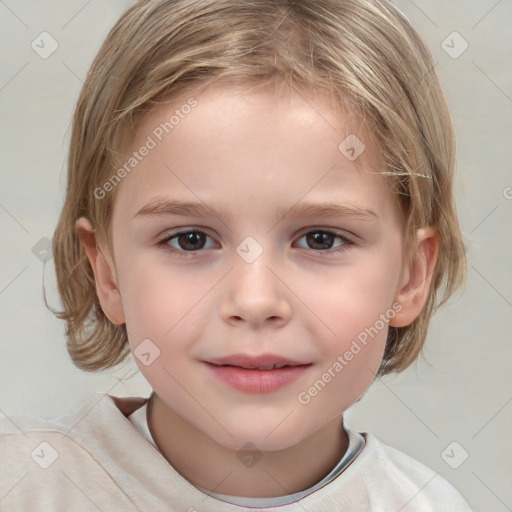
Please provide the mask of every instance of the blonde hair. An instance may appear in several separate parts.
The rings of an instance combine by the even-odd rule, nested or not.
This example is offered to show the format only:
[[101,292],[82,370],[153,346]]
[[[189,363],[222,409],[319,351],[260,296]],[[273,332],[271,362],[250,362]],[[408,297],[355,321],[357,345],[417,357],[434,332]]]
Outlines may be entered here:
[[[380,0],[138,0],[123,14],[106,38],[87,75],[74,114],[69,153],[66,199],[53,238],[54,261],[63,310],[53,312],[66,321],[67,346],[73,362],[84,371],[99,371],[121,362],[129,352],[125,325],[113,325],[105,315],[97,297],[93,272],[75,231],[75,221],[82,216],[90,220],[102,245],[110,249],[111,212],[116,190],[99,199],[94,191],[105,183],[119,164],[116,157],[121,141],[134,134],[143,116],[161,101],[170,100],[213,81],[275,87],[279,84],[315,93],[327,92],[338,104],[365,121],[381,151],[384,177],[392,185],[404,222],[406,254],[410,254],[413,232],[420,226],[434,226],[438,233],[440,248],[425,308],[410,326],[390,328],[379,375],[403,370],[418,357],[424,343],[431,314],[464,282],[466,273],[465,251],[454,202],[453,179],[455,144],[451,118],[429,51],[409,22],[390,2]],[[437,299],[444,280],[444,294]]]

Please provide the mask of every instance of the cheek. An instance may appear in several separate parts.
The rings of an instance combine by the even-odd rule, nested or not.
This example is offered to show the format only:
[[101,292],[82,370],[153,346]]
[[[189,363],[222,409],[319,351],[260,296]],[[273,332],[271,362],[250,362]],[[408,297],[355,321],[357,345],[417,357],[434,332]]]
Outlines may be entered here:
[[[122,282],[121,295],[128,333],[130,347],[143,374],[152,373],[164,368],[178,368],[182,357],[186,357],[194,341],[199,338],[204,325],[210,321],[211,312],[206,307],[207,301],[203,300],[212,286],[212,276],[208,279],[198,279],[176,269],[172,271],[156,261],[132,261],[129,267],[123,269],[129,277]],[[155,351],[159,353],[159,358],[149,367],[141,366],[137,356],[137,348],[145,340],[149,340],[156,346]]]
[[330,309],[325,309],[327,322],[334,332],[317,338],[317,345],[322,355],[322,359],[314,376],[301,391],[297,398],[300,404],[310,407],[311,415],[332,419],[347,409],[363,395],[374,379],[382,360],[386,342],[390,320],[394,315],[394,310],[390,305],[388,295],[373,290],[373,294],[367,294],[361,287],[342,297],[339,293],[337,301],[327,298],[325,304]]
[[[154,337],[158,339],[163,338],[168,332],[193,306],[200,296],[202,287],[195,279],[190,280],[186,273],[177,268],[173,269],[167,265],[159,253],[148,251],[144,254],[140,251],[131,251],[132,257],[119,262],[119,270],[121,297],[127,325],[133,337]],[[141,341],[134,338],[134,342]]]
[[383,330],[381,319],[384,314],[388,320],[393,313],[392,307],[398,279],[398,270],[388,258],[380,258],[376,255],[353,266],[342,269],[334,276],[326,276],[322,281],[320,290],[323,286],[324,293],[317,293],[315,306],[331,331],[331,336],[333,343],[346,342],[356,338],[360,333],[378,323],[377,327],[379,331]]
[[398,276],[398,270],[394,253],[376,252],[365,261],[339,272],[335,279],[323,279],[325,294],[316,294],[316,304],[311,308],[316,310],[326,326],[325,333],[317,342],[321,348],[323,360],[319,375],[327,381],[337,382],[330,388],[339,388],[345,393],[351,393],[356,399],[371,382],[380,365],[386,343],[390,320],[396,315],[393,304]]

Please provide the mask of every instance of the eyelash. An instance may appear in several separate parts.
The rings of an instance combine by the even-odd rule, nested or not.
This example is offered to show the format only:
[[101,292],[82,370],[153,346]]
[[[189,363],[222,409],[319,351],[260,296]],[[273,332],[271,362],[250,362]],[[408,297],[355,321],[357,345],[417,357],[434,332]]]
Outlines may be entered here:
[[[170,253],[175,254],[181,257],[192,257],[193,254],[201,251],[201,249],[194,251],[177,250],[171,247],[168,243],[173,239],[181,235],[186,234],[195,233],[206,236],[210,238],[208,234],[201,230],[197,229],[190,230],[185,230],[176,232],[166,236],[164,238],[157,242],[157,247],[158,246]],[[338,238],[343,241],[343,244],[333,249],[320,250],[310,249],[312,251],[318,254],[327,253],[327,254],[340,253],[349,249],[356,244],[355,242],[338,233],[324,229],[314,229],[303,234],[300,238],[302,238],[311,233],[322,233],[332,235],[336,238]]]

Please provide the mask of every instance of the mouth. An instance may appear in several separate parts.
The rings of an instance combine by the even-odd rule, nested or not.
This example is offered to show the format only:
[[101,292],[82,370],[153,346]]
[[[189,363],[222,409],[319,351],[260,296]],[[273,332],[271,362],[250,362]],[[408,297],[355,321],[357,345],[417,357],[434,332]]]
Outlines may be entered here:
[[203,361],[215,377],[232,388],[245,393],[270,393],[278,390],[290,384],[305,374],[312,363],[301,362],[270,354],[255,356],[250,356],[243,353],[225,358]]
[[215,366],[226,367],[232,367],[250,370],[262,370],[260,371],[267,370],[265,371],[279,369],[290,367],[303,366],[308,366],[306,365],[291,365],[285,364],[275,365],[255,366],[237,365],[225,364],[221,364],[209,363]]
[[251,370],[274,370],[288,367],[309,366],[311,363],[300,362],[277,355],[271,354],[264,354],[255,356],[244,354],[236,354],[231,356],[209,360],[204,362],[217,366],[225,367],[228,366]]

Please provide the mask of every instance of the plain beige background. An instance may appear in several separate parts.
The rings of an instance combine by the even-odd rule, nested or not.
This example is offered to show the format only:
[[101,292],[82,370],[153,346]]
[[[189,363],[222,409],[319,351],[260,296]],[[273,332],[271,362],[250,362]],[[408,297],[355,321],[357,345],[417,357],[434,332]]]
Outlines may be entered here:
[[[428,361],[422,360],[402,374],[380,380],[346,416],[349,426],[370,432],[421,461],[450,481],[466,498],[475,511],[512,511],[512,446],[510,435],[512,420],[512,361],[511,326],[512,298],[510,221],[512,208],[512,67],[512,3],[508,0],[454,1],[400,0],[396,2],[430,45],[452,110],[458,138],[457,194],[460,217],[468,248],[469,273],[466,291],[437,313],[431,325],[425,355]],[[120,395],[148,395],[149,389],[131,361],[117,369],[94,375],[82,373],[72,365],[65,348],[63,323],[45,309],[42,294],[43,274],[50,302],[57,307],[52,260],[43,266],[48,240],[52,235],[64,194],[69,125],[76,99],[90,63],[111,26],[130,2],[123,0],[70,0],[66,1],[0,0],[0,114],[1,118],[0,209],[1,244],[0,263],[0,311],[2,326],[0,369],[0,414],[29,414],[49,418],[72,411],[97,391]],[[44,58],[31,47],[46,37],[45,51],[56,50]]]

